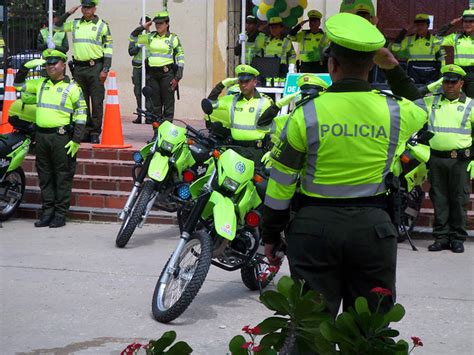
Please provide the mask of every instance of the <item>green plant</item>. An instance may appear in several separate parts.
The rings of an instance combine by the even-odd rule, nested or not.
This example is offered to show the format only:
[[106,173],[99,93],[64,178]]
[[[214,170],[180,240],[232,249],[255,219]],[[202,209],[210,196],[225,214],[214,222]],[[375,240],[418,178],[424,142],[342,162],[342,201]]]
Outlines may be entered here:
[[[137,353],[139,349],[144,349],[147,355],[182,355],[191,354],[193,350],[186,342],[180,341],[172,345],[176,338],[176,331],[168,331],[163,334],[159,339],[155,340],[150,340],[148,344],[133,343],[127,346],[121,353],[121,355],[133,355]],[[169,346],[170,348],[166,350]]]

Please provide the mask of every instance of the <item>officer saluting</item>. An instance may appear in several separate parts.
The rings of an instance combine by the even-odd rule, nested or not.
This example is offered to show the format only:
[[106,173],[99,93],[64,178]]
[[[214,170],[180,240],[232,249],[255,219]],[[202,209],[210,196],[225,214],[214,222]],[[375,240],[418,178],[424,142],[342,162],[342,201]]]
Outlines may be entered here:
[[67,56],[62,52],[55,50],[45,50],[42,55],[46,62],[46,71],[49,77],[25,81],[28,74],[28,67],[33,68],[44,63],[44,60],[36,60],[28,62],[18,72],[15,78],[15,87],[20,90],[35,94],[37,98],[36,121],[36,163],[42,199],[42,217],[35,223],[35,227],[44,227],[57,228],[65,225],[65,217],[69,207],[72,184],[76,163],[75,156],[79,148],[80,142],[85,130],[87,115],[87,107],[80,88],[76,83],[64,75]]
[[471,162],[472,136],[474,125],[474,114],[473,109],[474,101],[461,91],[466,73],[463,69],[455,65],[446,65],[441,70],[443,77],[443,93],[425,97],[423,100],[418,101],[422,107],[427,110],[430,118],[428,128],[435,136],[429,141],[431,149],[429,179],[431,184],[430,195],[435,211],[435,218],[433,229],[434,243],[428,247],[428,251],[439,251],[443,249],[450,249],[456,253],[462,253],[464,249],[463,243],[467,235],[466,228],[467,212],[465,206],[469,200],[470,182],[468,168]]
[[[305,280],[307,287],[323,294],[333,318],[337,313],[342,299],[344,310],[353,305],[357,296],[366,296],[372,309],[377,308],[377,298],[369,292],[373,287],[380,286],[395,291],[395,278],[397,251],[397,233],[387,212],[387,188],[385,181],[393,165],[405,148],[406,141],[426,123],[427,115],[424,110],[407,100],[372,91],[368,78],[376,51],[384,46],[385,38],[376,27],[362,17],[347,13],[339,13],[326,21],[326,33],[330,41],[328,67],[333,83],[322,95],[301,102],[291,116],[280,138],[281,142],[272,151],[273,162],[271,175],[266,192],[264,212],[263,235],[266,257],[274,263],[279,261],[273,254],[288,220],[290,203],[295,193],[298,179],[301,180],[300,193],[297,197],[300,207],[289,229],[287,254],[292,278]],[[381,311],[386,311],[393,305],[394,297],[386,297]]]
[[105,93],[104,83],[107,77],[112,61],[113,48],[111,32],[109,26],[106,22],[95,15],[96,10],[99,0],[81,0],[82,11],[83,17],[64,23],[65,20],[79,8],[79,6],[74,7],[63,15],[58,22],[56,28],[64,30],[64,32],[72,32],[74,57],[74,78],[81,88],[84,94],[84,97],[89,109],[89,115],[87,125],[87,129],[91,143],[99,143],[99,138],[102,129],[103,109],[103,104]]

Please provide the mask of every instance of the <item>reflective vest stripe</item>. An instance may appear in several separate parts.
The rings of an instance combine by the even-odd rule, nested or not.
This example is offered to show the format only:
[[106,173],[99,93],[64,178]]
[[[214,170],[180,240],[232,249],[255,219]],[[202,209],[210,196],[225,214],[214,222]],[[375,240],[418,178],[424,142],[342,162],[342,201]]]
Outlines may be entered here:
[[460,134],[469,135],[471,134],[471,130],[469,129],[458,128],[444,127],[434,126],[430,126],[429,130],[433,132],[444,133],[451,133]]
[[265,99],[264,97],[261,97],[258,104],[255,116],[254,123],[251,125],[237,124],[234,122],[235,114],[235,109],[239,96],[240,95],[235,95],[232,102],[230,115],[231,121],[230,129],[231,128],[243,130],[252,130],[250,131],[256,130],[256,122],[259,116],[263,106]]
[[474,54],[455,54],[454,57],[456,59],[474,59]]
[[102,43],[95,40],[89,39],[81,39],[73,38],[73,43],[87,43],[96,45],[101,46],[102,46]]
[[154,53],[153,53],[151,53],[150,52],[149,57],[155,57],[171,59],[173,58],[173,55],[171,54]]
[[97,31],[96,41],[100,43],[101,43],[102,32],[105,26],[105,22],[101,20],[98,20],[102,23],[99,26],[98,30]]
[[465,128],[469,117],[473,106],[474,104],[474,100],[471,99],[468,105],[465,109],[463,117],[461,124],[461,128]]
[[439,102],[441,98],[441,95],[438,95],[433,101],[430,114],[429,121],[429,126],[430,128],[434,126],[434,124],[436,117],[436,113],[434,109],[433,109]]
[[66,88],[63,92],[62,97],[60,104],[61,107],[65,107],[65,106],[67,99],[69,91],[73,88],[75,84],[72,81]]
[[[65,98],[64,93],[63,93],[60,105],[45,103],[42,102],[43,93],[47,83],[47,79],[45,80],[44,80],[41,86],[37,104],[37,107],[44,108],[52,109],[68,113],[74,113],[73,109],[66,108],[64,105],[67,98],[67,92]],[[67,90],[75,84],[71,83],[70,83],[66,89]]]
[[300,55],[305,54],[306,54],[305,45],[307,32],[305,31],[304,30],[303,35],[302,42],[300,51]]
[[271,175],[270,177],[278,183],[286,186],[294,184],[297,180],[298,176],[298,174],[289,174],[279,171],[274,165],[271,170]]
[[265,196],[265,200],[264,204],[267,206],[276,210],[284,210],[288,208],[290,206],[291,200],[282,200],[273,198],[266,194]]
[[38,103],[37,106],[37,107],[41,108],[45,108],[52,109],[68,113],[74,113],[74,110],[63,107],[59,105],[42,103]]
[[314,104],[311,100],[303,106],[304,115],[306,124],[306,130],[308,145],[307,171],[302,183],[304,189],[308,192],[324,196],[339,197],[358,197],[373,196],[386,191],[385,178],[388,174],[395,155],[396,148],[398,144],[400,129],[400,107],[396,101],[388,97],[386,98],[390,116],[390,134],[387,152],[387,156],[381,178],[380,183],[373,183],[354,185],[328,185],[318,184],[313,181],[316,171],[316,165],[319,146],[319,124]]

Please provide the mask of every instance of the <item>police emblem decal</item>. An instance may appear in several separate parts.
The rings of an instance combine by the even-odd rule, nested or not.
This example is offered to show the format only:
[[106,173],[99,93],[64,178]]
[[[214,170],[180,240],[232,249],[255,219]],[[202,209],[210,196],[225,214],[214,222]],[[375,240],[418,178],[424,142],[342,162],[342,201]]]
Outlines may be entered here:
[[59,93],[63,92],[62,91],[62,87],[61,89],[60,87],[55,90]]
[[93,26],[92,29],[92,31],[97,31],[97,27],[95,26]]
[[240,161],[236,163],[235,167],[236,171],[240,173],[241,174],[243,174],[244,173],[246,169],[244,164]]
[[465,107],[461,105],[460,104],[457,108],[457,111],[462,112],[464,111]]
[[249,110],[250,113],[252,113],[256,110],[255,109],[254,107],[250,107]]

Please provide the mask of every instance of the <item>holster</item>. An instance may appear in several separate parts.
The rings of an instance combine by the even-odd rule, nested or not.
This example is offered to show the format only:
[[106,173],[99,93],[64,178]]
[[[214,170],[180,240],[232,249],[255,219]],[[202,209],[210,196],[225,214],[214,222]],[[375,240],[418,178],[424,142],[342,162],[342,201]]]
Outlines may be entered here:
[[400,182],[399,177],[395,176],[393,173],[389,173],[385,179],[385,183],[389,190],[388,201],[388,207],[387,211],[389,214],[393,224],[399,226],[402,222],[402,199],[400,187]]
[[75,59],[68,61],[68,66],[72,76],[73,74],[74,76],[74,62],[73,60]]

